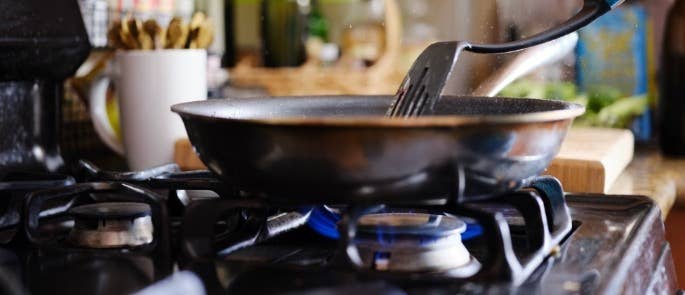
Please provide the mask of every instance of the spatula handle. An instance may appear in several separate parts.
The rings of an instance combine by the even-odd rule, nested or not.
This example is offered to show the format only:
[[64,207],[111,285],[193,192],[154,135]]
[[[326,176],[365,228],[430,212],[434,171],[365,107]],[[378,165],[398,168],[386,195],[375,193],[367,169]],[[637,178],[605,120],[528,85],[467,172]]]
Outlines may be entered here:
[[472,94],[474,96],[492,97],[498,94],[505,87],[517,79],[531,72],[539,67],[559,61],[573,51],[576,46],[578,39],[578,33],[572,33],[558,39],[532,47],[523,51],[506,64],[499,68],[495,73],[491,75],[476,88]]
[[561,37],[577,30],[587,25],[624,1],[625,0],[584,0],[583,6],[573,17],[561,24],[550,29],[526,38],[511,42],[496,44],[472,44],[464,50],[479,53],[502,53],[515,51],[530,47]]

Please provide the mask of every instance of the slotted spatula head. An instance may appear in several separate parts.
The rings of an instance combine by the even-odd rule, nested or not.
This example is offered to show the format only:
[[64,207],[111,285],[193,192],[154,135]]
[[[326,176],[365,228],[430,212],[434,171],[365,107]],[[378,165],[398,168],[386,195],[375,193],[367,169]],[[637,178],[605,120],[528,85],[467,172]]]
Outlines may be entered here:
[[430,113],[433,109],[445,85],[459,54],[464,48],[469,46],[467,42],[441,42],[432,44],[425,49],[415,61],[405,77],[396,95],[396,99],[385,115],[391,117],[406,117],[417,116],[426,113]]

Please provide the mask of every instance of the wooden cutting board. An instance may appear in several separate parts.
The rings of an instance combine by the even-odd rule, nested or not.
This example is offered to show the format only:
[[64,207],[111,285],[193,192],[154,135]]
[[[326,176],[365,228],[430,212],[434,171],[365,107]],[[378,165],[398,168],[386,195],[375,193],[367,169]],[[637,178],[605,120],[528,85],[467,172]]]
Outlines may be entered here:
[[634,152],[634,137],[631,131],[623,129],[593,128],[571,128],[558,154],[545,173],[556,177],[562,182],[565,192],[607,193],[618,177],[632,160]]
[[[617,178],[631,161],[634,153],[634,137],[630,131],[621,129],[589,128],[573,128],[568,133],[559,153],[548,168],[545,173],[557,177],[563,184],[565,191],[573,192],[606,193]],[[175,161],[183,170],[206,169],[194,152],[191,144],[186,138],[175,142]]]

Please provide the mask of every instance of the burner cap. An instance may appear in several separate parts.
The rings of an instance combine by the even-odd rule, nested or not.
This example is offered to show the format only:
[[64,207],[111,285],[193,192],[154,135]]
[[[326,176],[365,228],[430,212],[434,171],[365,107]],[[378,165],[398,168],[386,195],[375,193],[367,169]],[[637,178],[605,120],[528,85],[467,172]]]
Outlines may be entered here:
[[451,216],[421,213],[399,212],[366,214],[358,220],[358,235],[355,241],[361,257],[364,264],[376,270],[384,271],[421,272],[443,271],[468,265],[472,260],[468,251],[461,242],[461,233],[466,230],[466,224],[458,218]]
[[69,212],[73,217],[81,219],[133,219],[141,217],[150,216],[151,214],[151,210],[149,205],[144,203],[124,202],[111,202],[109,203],[97,203],[80,206],[72,208]]
[[68,211],[74,219],[74,226],[69,234],[68,240],[73,244],[78,246],[92,248],[110,248],[139,246],[151,243],[153,239],[153,226],[151,218],[151,209],[149,205],[143,203],[125,202],[97,203],[79,206]]
[[442,237],[460,234],[466,230],[466,224],[458,218],[450,216],[421,213],[395,212],[390,213],[381,213],[369,214],[361,217],[358,222],[358,230],[365,233],[383,233],[401,235],[412,235]]

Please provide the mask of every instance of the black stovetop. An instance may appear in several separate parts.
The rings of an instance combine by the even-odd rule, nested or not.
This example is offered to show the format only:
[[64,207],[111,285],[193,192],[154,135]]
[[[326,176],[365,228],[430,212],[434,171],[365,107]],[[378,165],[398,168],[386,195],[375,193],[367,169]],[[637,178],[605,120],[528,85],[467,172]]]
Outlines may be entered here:
[[[556,294],[673,293],[676,287],[673,265],[658,207],[646,197],[565,194],[572,227],[558,237],[540,234],[544,239],[558,241],[544,249],[543,259],[533,265],[530,274],[521,277],[530,261],[525,250],[535,250],[531,220],[519,216],[538,212],[523,208],[523,213],[508,207],[489,209],[496,220],[506,221],[502,235],[490,235],[486,224],[467,218],[469,238],[463,233],[464,244],[478,265],[489,270],[464,278],[435,273],[405,273],[374,271],[347,261],[348,255],[342,254],[350,236],[333,236],[322,231],[320,222],[315,224],[311,206],[267,206],[224,186],[206,172],[180,173],[172,166],[139,173],[114,173],[101,171],[83,162],[83,173],[74,177],[43,176],[37,191],[27,184],[25,176],[13,179],[15,186],[8,186],[8,181],[0,181],[3,210],[0,221],[0,294],[128,294],[142,289],[157,295],[173,291],[240,294],[302,293],[307,294],[503,294]],[[67,213],[69,208],[102,202],[139,202],[149,204],[154,239],[146,245],[94,249],[69,243],[69,234],[74,226],[74,217]],[[511,241],[500,245],[512,245],[514,258],[490,254],[500,248],[492,246],[499,236],[509,236]],[[184,275],[199,278],[199,288],[181,289],[189,282],[178,276],[168,276],[181,271]],[[207,226],[195,228],[195,216],[215,214],[217,218]],[[244,204],[245,208],[219,212],[201,204],[233,205]],[[542,225],[563,224],[565,216],[549,212]],[[349,226],[348,215],[343,214],[339,226]],[[340,210],[355,212],[350,206],[339,205]],[[531,198],[542,201],[548,209],[548,198]]]
[[[366,275],[329,265],[335,257],[336,249],[335,242],[319,236],[310,230],[303,228],[262,244],[236,251],[226,256],[216,258],[213,264],[218,266],[222,286],[226,286],[229,294],[276,294],[285,293],[328,294],[480,294],[484,293],[499,294],[503,293],[520,294],[612,294],[625,292],[639,294],[649,293],[662,294],[675,289],[670,250],[663,237],[663,226],[658,208],[646,197],[634,196],[566,195],[574,223],[572,232],[565,238],[557,251],[548,257],[522,285],[514,286],[509,282],[459,280],[435,282],[412,281],[401,276],[394,278],[380,278]],[[477,247],[483,240],[473,239],[465,242],[467,248]]]

